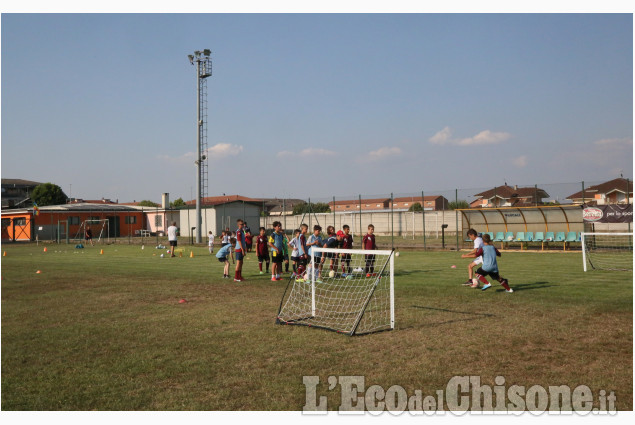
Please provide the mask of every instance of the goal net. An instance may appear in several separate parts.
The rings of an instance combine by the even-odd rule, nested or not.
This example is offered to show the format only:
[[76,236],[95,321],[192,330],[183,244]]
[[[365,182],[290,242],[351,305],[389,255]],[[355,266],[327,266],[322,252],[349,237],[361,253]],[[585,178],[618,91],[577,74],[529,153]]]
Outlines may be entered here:
[[588,265],[591,269],[598,270],[616,270],[633,271],[633,233],[581,233],[581,238],[583,257],[584,271],[587,271]]
[[103,237],[103,239],[109,239],[109,219],[89,219],[82,222],[75,237],[75,240],[82,241],[85,239],[85,231],[87,227],[91,228],[93,240],[97,242],[101,242]]
[[276,323],[310,326],[352,335],[356,335],[394,329],[394,258],[393,251],[381,250],[372,251],[323,248],[313,248],[310,261],[305,270],[290,280],[281,302]]

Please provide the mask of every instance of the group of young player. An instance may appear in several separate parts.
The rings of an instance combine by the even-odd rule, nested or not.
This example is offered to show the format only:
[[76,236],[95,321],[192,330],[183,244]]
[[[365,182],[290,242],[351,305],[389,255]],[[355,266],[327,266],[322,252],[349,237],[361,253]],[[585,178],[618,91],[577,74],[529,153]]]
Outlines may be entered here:
[[[318,253],[314,252],[314,248],[330,248],[353,249],[353,237],[350,233],[350,227],[346,225],[342,226],[342,230],[336,232],[334,226],[327,226],[327,237],[322,239],[322,227],[318,225],[313,226],[313,233],[307,237],[309,226],[304,224],[294,231],[293,238],[289,239],[284,231],[280,222],[275,220],[272,224],[273,231],[267,236],[265,227],[260,227],[259,233],[256,237],[256,249],[260,274],[268,273],[271,265],[271,281],[278,281],[282,279],[283,263],[286,274],[289,272],[289,259],[293,264],[292,276],[301,281],[310,277],[310,273],[314,273],[317,281],[321,282],[322,272],[328,261],[328,268],[329,276],[339,275],[343,278],[351,279],[353,271],[350,264],[351,254],[338,254],[327,252]],[[224,263],[224,278],[229,278],[229,259],[235,260],[236,267],[233,281],[240,282],[244,281],[242,274],[243,259],[250,248],[247,244],[247,239],[251,234],[242,219],[237,219],[237,231],[233,234],[227,230],[223,232],[222,245],[216,256],[220,262]],[[370,223],[367,233],[362,240],[362,250],[377,250],[374,233],[374,226]],[[367,277],[375,276],[374,266],[375,256],[368,253],[365,258],[365,267],[363,271]],[[213,235],[210,230],[209,250],[213,252]]]
[[[513,292],[508,283],[508,280],[500,276],[497,261],[497,257],[501,257],[501,253],[492,245],[491,237],[487,234],[480,235],[473,229],[468,229],[467,236],[474,242],[474,248],[471,252],[462,255],[462,258],[475,258],[468,266],[468,279],[463,285],[476,289],[480,287],[480,282],[484,285],[481,289],[482,291],[489,289],[493,285],[486,279],[486,275],[498,281],[505,289],[508,294]],[[478,267],[475,272],[474,267]]]

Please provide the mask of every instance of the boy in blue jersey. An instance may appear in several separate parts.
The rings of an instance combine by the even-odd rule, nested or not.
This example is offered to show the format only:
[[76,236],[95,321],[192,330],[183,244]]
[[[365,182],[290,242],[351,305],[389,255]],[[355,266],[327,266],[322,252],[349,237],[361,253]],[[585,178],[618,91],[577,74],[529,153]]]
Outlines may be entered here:
[[229,278],[229,263],[228,256],[232,257],[232,262],[234,256],[232,251],[233,247],[233,243],[235,243],[235,239],[231,238],[230,243],[222,247],[218,251],[216,255],[220,263],[224,263],[224,271],[223,278]]
[[277,281],[281,280],[282,266],[284,255],[284,239],[285,235],[282,231],[281,223],[276,220],[273,224],[274,231],[269,238],[269,246],[272,252],[272,260],[273,264],[272,269],[272,281]]
[[[341,235],[336,234],[334,226],[327,226],[327,233],[328,237],[325,242],[323,246],[325,248],[338,248],[341,240]],[[324,253],[324,263],[328,258],[330,260],[329,267],[329,273],[332,269],[337,273],[338,263],[338,254],[334,253]],[[342,232],[339,233],[343,234]]]
[[[501,253],[491,244],[491,237],[487,234],[483,234],[482,238],[483,240],[483,246],[476,251],[473,255],[476,258],[482,255],[483,261],[481,267],[477,270],[474,278],[472,287],[474,288],[478,287],[478,282],[480,277],[489,276],[500,282],[505,289],[507,293],[511,293],[514,291],[509,287],[507,279],[502,278],[499,273],[496,256],[500,257]],[[493,286],[489,283],[482,287],[482,290],[486,290]]]
[[[319,248],[323,246],[323,242],[320,234],[322,229],[320,225],[315,225],[314,228],[313,233],[308,239],[306,245],[308,248],[308,265],[312,267],[311,259],[313,251],[313,247]],[[319,271],[321,268],[322,258],[322,254],[317,254],[314,259],[315,270],[311,270],[319,281]]]

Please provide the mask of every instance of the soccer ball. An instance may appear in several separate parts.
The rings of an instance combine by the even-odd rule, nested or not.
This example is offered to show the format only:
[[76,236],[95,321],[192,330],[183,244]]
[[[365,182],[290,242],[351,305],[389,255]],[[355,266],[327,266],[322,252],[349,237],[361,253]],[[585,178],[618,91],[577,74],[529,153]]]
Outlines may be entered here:
[[335,271],[331,270],[329,273],[329,277],[331,278],[335,277]]
[[400,255],[400,252],[396,252],[395,255],[397,257],[401,256]]
[[164,254],[161,254],[160,257],[163,258],[164,258]]

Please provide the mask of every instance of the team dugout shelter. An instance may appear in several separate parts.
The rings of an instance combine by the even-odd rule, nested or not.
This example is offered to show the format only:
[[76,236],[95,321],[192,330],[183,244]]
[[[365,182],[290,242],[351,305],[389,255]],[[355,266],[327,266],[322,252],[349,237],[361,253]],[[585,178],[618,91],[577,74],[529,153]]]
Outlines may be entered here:
[[534,206],[520,207],[497,207],[458,209],[462,218],[463,240],[466,247],[471,247],[471,241],[465,236],[468,229],[473,228],[479,233],[489,233],[495,245],[504,248],[515,248],[526,249],[531,246],[543,249],[548,248],[550,244],[566,249],[573,243],[580,242],[580,233],[584,231],[583,213],[583,205],[565,205]]
[[[134,236],[138,235],[145,225],[145,216],[143,210],[136,207],[114,204],[77,203],[35,208],[3,210],[1,215],[2,231],[2,242],[46,240],[68,241],[77,238],[83,239],[83,233],[86,223],[90,224],[93,229],[93,237],[97,238],[95,226],[106,233],[100,236],[106,238],[112,238]],[[101,225],[105,220],[108,225]]]

